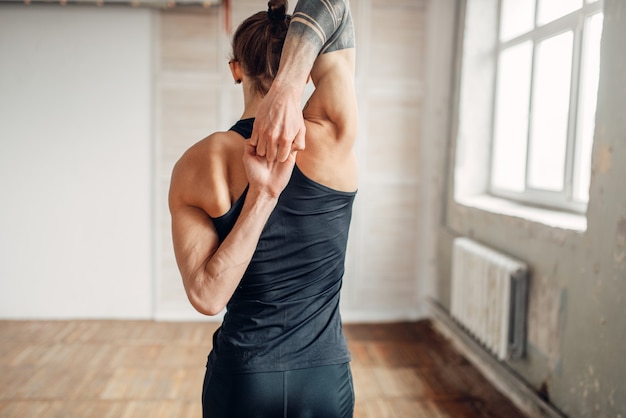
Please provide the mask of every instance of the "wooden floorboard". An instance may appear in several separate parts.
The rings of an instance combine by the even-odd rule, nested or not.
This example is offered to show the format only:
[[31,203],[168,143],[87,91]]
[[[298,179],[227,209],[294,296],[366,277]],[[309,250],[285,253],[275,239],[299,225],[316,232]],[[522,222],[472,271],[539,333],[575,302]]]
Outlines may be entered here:
[[[0,418],[118,418],[201,417],[200,395],[206,359],[217,324],[193,322],[108,321],[0,321]],[[415,417],[431,418],[525,418],[522,414],[487,382],[480,373],[433,330],[429,321],[407,323],[346,325],[345,329],[353,359],[352,367],[356,396],[355,418]]]

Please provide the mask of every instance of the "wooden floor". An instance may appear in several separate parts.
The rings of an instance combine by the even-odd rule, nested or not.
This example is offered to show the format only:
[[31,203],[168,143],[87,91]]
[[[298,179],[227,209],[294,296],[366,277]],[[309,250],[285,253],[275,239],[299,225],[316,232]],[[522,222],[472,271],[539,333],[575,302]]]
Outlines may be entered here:
[[[205,363],[215,325],[211,323],[172,323],[137,321],[0,321],[0,417],[117,418],[201,417],[200,395]],[[413,323],[370,325],[345,325],[346,332],[353,357],[352,367],[356,396],[355,418],[413,417],[473,417],[524,418],[510,402],[491,387],[484,378],[441,337],[435,333],[428,321]]]

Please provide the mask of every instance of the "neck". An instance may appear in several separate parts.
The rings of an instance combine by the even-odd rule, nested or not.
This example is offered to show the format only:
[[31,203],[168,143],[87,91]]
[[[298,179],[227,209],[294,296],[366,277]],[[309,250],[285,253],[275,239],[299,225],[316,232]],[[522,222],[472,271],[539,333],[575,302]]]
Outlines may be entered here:
[[250,91],[244,86],[244,110],[241,119],[254,118],[256,114],[258,108],[263,98],[259,93]]

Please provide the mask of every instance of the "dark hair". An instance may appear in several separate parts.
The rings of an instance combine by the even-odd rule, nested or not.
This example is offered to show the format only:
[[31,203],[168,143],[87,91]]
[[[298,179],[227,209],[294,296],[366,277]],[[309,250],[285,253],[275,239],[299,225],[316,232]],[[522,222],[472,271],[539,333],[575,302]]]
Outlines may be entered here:
[[255,89],[264,96],[267,92],[277,73],[281,54],[291,17],[285,13],[289,5],[287,0],[269,0],[267,12],[259,12],[253,15],[240,24],[233,37],[232,45],[233,51],[232,59],[239,61],[245,74],[253,81]]

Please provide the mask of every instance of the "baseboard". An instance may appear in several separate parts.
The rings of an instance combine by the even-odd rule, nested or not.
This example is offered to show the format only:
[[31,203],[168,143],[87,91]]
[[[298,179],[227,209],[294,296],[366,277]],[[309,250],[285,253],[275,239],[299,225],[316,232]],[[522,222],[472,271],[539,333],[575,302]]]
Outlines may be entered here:
[[428,317],[415,310],[370,310],[341,309],[342,322],[345,324],[356,323],[386,323],[393,322],[414,321]]
[[471,337],[455,322],[446,309],[441,306],[437,301],[431,300],[429,302],[433,324],[437,330],[452,343],[454,347],[472,363],[494,386],[499,391],[508,398],[525,414],[533,418],[567,418],[564,414],[543,399],[512,370],[504,363],[499,361]]

